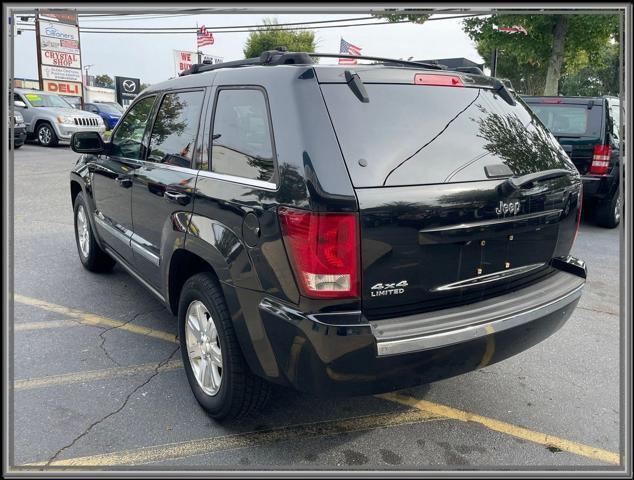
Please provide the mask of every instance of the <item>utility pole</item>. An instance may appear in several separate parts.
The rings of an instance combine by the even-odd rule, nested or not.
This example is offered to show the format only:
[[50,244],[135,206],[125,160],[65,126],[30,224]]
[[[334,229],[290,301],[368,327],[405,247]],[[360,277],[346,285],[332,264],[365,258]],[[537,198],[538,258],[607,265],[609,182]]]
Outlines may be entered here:
[[491,64],[491,72],[490,77],[495,77],[496,76],[497,66],[498,53],[498,49],[499,48],[495,47],[492,53]]
[[202,63],[202,53],[199,48],[198,45],[198,35],[199,29],[197,21],[196,23],[196,47],[197,59],[197,63],[200,64]]

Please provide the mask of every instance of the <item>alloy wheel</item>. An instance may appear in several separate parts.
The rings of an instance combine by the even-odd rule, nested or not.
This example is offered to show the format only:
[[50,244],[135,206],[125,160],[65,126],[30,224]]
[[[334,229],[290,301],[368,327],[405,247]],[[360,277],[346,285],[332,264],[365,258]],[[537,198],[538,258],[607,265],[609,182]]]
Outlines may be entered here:
[[90,235],[89,226],[84,207],[80,205],[77,211],[77,216],[76,220],[77,224],[77,231],[79,246],[82,254],[86,259],[90,252]]
[[222,380],[222,355],[217,328],[211,315],[203,303],[197,299],[189,304],[186,314],[185,332],[188,356],[194,377],[202,390],[208,395],[213,396],[217,394],[220,388]]
[[44,145],[48,145],[51,142],[52,138],[52,132],[50,128],[51,127],[46,126],[39,128],[38,134],[38,138],[40,142]]

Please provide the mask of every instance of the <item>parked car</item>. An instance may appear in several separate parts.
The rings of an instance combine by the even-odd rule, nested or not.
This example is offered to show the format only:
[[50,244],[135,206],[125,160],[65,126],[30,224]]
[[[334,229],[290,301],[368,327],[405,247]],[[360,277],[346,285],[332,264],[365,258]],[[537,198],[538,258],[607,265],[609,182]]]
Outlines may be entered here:
[[357,395],[390,391],[460,374],[505,359],[547,338],[568,320],[582,294],[586,273],[585,264],[569,255],[579,226],[581,178],[562,147],[499,80],[480,75],[439,70],[426,65],[394,60],[398,65],[317,65],[307,53],[267,52],[260,58],[213,65],[197,65],[180,77],[147,88],[130,106],[106,142],[97,134],[75,133],[71,148],[82,155],[69,175],[79,259],[89,271],[106,271],[117,262],[176,314],[185,372],[196,400],[216,419],[235,417],[261,407],[273,382],[320,395]]
[[12,133],[12,141],[9,142],[9,146],[16,149],[20,148],[24,144],[26,140],[26,128],[23,116],[18,112],[14,112],[13,115],[10,115],[10,122],[9,128],[10,136]]
[[63,96],[62,98],[68,102],[74,109],[81,109],[81,97],[69,96]]
[[[120,106],[117,108],[111,103],[104,103],[97,102],[93,103],[84,103],[84,110],[94,113],[100,116],[103,120],[107,130],[111,130],[115,126],[122,116],[123,110]],[[119,105],[115,103],[115,105]]]
[[14,107],[24,118],[28,137],[36,137],[41,146],[54,146],[61,142],[69,142],[72,134],[76,132],[89,131],[101,134],[105,131],[105,126],[100,116],[80,110],[74,109],[62,96],[35,90],[15,89],[14,94]]
[[619,101],[617,97],[548,97],[524,96],[524,100],[552,133],[568,154],[581,174],[583,182],[583,196],[584,206],[593,212],[596,222],[603,227],[614,228],[619,224],[621,216],[620,165],[621,135],[619,131],[620,120]]

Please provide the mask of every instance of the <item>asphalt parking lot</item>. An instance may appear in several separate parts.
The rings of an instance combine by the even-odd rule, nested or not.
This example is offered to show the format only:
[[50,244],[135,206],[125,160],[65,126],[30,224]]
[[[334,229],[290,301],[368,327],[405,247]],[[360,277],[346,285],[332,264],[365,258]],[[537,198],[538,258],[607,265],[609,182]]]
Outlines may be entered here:
[[583,297],[572,318],[559,332],[535,347],[508,360],[459,377],[384,396],[324,399],[276,388],[268,408],[257,417],[221,425],[208,418],[195,401],[181,367],[175,318],[120,267],[103,276],[84,271],[77,257],[67,176],[77,156],[67,147],[47,148],[27,144],[14,153],[14,376],[12,465],[23,468],[68,467],[253,470],[276,469],[505,469],[620,468],[619,362],[619,233],[584,222],[572,253],[588,262],[589,276]]

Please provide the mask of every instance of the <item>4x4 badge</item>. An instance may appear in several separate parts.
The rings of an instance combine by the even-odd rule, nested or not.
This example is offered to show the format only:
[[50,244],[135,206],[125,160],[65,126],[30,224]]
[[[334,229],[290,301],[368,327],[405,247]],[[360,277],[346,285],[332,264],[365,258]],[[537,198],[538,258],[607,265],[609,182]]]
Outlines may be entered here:
[[371,297],[383,296],[392,295],[399,295],[404,293],[405,289],[408,285],[408,281],[404,280],[397,283],[378,283],[371,287]]

